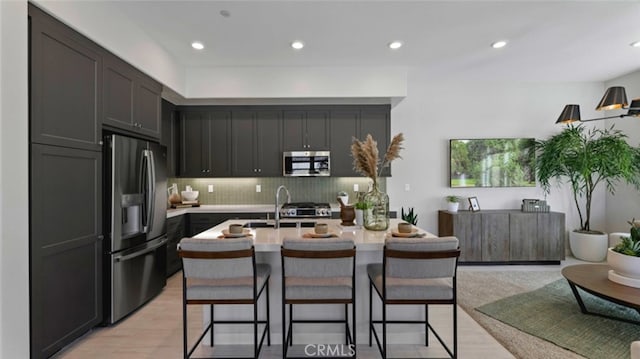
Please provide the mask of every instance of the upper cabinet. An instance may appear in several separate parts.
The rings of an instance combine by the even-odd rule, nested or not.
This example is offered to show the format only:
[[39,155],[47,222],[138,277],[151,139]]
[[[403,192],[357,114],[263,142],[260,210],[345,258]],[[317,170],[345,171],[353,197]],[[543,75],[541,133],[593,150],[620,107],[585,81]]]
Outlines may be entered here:
[[227,177],[231,175],[231,163],[230,159],[231,151],[230,142],[231,134],[231,112],[223,110],[185,110],[181,113],[180,168],[180,177]]
[[162,86],[151,78],[143,74],[128,64],[112,54],[105,54],[103,68],[104,117],[103,124],[153,138],[159,139],[161,130],[161,98]]
[[232,114],[232,175],[236,177],[251,177],[262,176],[267,177],[282,176],[282,111],[265,109],[233,109]]
[[[390,141],[390,105],[373,105],[369,106],[336,106],[331,112],[330,128],[331,154],[331,176],[340,177],[359,176],[353,169],[353,160],[350,149],[354,137],[363,141],[369,133],[378,142],[378,149],[381,157],[385,153]],[[385,168],[380,175],[385,176],[391,176],[390,168]]]
[[283,114],[283,151],[320,150],[329,150],[329,110],[299,109],[301,110],[285,110]]
[[101,82],[102,78],[102,61],[101,48],[97,45],[44,13],[35,7],[29,6],[31,21],[30,60],[31,142],[91,150],[101,150],[100,141],[102,94]]
[[167,147],[167,177],[174,177],[178,175],[178,161],[179,139],[178,123],[176,106],[170,102],[162,99],[162,126],[160,144]]

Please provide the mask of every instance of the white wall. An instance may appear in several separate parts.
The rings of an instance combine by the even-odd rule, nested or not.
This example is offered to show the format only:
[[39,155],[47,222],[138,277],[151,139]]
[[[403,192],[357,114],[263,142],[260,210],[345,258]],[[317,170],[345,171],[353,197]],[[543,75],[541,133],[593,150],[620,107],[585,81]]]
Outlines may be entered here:
[[[437,210],[446,208],[444,197],[450,194],[466,197],[476,196],[482,209],[518,209],[523,198],[546,198],[541,188],[491,188],[453,189],[448,186],[449,157],[448,144],[450,138],[462,138],[533,137],[543,139],[561,130],[563,126],[554,124],[566,103],[583,103],[582,115],[586,117],[598,115],[591,109],[590,103],[598,100],[603,91],[603,83],[578,83],[558,84],[469,82],[465,83],[431,82],[423,70],[416,68],[409,70],[407,97],[392,109],[391,120],[392,135],[403,131],[406,140],[401,159],[393,162],[393,177],[386,182],[392,208],[414,207],[419,215],[419,226],[437,234]],[[573,208],[573,200],[568,185],[561,188],[553,188],[547,199],[553,211],[566,212],[567,231],[579,226],[576,212]],[[595,206],[592,222],[594,228],[604,228],[604,208],[597,204],[604,202],[604,192],[598,192],[594,200]],[[410,192],[405,192],[405,184],[410,184]]]
[[14,0],[12,1],[0,1],[0,358],[29,358],[29,302],[28,213],[28,115],[27,0]]
[[[627,232],[629,229],[627,222],[634,218],[640,219],[640,192],[632,186],[625,184],[621,184],[616,187],[615,195],[607,194],[606,201],[606,212],[607,232]],[[640,118],[634,117],[626,117],[622,119],[608,120],[608,126],[613,124],[615,128],[624,132],[628,137],[628,143],[636,147],[640,146]],[[624,86],[629,101],[636,98],[640,98],[640,70],[607,82],[605,87],[616,86]],[[614,115],[626,112],[616,111],[618,112],[610,111],[606,115]]]
[[221,67],[199,67],[187,69],[187,91],[185,97],[190,98],[243,98],[247,99],[258,98],[382,98],[402,97],[406,96],[407,69],[403,67]]

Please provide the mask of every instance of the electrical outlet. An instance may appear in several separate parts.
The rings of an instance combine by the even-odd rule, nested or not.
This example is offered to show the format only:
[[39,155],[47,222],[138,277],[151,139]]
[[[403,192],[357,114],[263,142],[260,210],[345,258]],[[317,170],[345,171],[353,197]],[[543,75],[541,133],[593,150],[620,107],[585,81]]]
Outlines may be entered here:
[[261,186],[262,185],[258,184],[256,186],[256,192],[259,193],[261,192]]
[[214,191],[213,184],[209,184],[208,187],[208,192],[210,193]]
[[410,184],[405,184],[404,189],[405,187],[405,191],[408,191],[406,192],[410,191]]
[[359,185],[357,184],[353,184],[353,190],[354,192],[358,192],[359,190]]

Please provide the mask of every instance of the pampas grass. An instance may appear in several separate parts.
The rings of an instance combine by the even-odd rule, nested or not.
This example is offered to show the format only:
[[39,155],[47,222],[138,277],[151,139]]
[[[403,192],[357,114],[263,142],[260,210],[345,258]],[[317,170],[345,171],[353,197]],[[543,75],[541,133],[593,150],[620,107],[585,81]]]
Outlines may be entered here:
[[402,144],[404,140],[403,134],[399,132],[392,140],[381,162],[379,158],[379,152],[377,147],[377,143],[369,133],[364,141],[353,138],[351,148],[351,152],[353,159],[353,163],[355,171],[363,175],[372,179],[375,185],[379,174],[384,168],[389,166],[392,161],[401,157],[399,152],[403,149]]

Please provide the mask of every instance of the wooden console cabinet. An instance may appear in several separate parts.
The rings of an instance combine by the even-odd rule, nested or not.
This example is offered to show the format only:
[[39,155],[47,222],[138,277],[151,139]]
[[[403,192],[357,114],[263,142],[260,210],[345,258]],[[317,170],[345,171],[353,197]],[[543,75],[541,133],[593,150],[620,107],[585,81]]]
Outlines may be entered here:
[[557,263],[564,259],[565,215],[557,212],[539,213],[522,212],[518,210],[485,210],[477,212],[461,211],[454,213],[440,210],[438,214],[438,236],[455,236],[459,239],[461,252],[460,262],[473,263],[487,262],[504,263],[547,262]]

